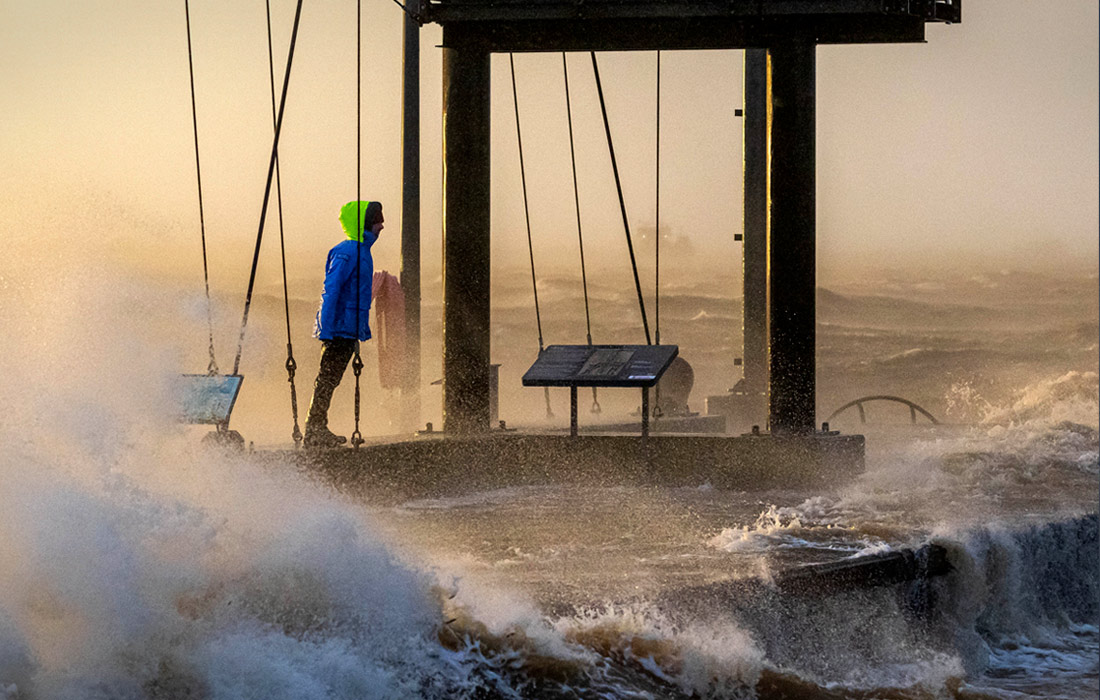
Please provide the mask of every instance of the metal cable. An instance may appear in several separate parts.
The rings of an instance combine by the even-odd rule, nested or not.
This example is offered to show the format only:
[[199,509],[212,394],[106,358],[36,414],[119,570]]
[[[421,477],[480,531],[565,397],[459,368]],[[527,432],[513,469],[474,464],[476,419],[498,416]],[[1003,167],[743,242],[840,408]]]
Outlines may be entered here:
[[657,50],[656,79],[656,156],[655,179],[655,239],[655,338],[656,344],[660,345],[660,242],[661,238],[660,221],[660,152],[661,140],[660,136],[661,116],[661,51]]
[[539,347],[540,353],[544,348],[544,341],[542,331],[540,311],[538,297],[535,267],[526,182],[519,113],[513,54],[509,53],[509,57],[518,148],[519,156],[526,228],[536,317]]
[[[661,117],[661,51],[657,49],[656,64],[656,149],[655,182],[655,343],[660,346],[660,242],[661,238],[660,221],[660,151],[661,141],[660,137]],[[655,397],[653,415],[655,420],[662,416],[660,382],[655,387]]]
[[566,59],[566,53],[562,51],[562,61],[564,78],[569,136],[575,206],[582,278],[583,293],[586,319],[586,330],[587,344],[592,346],[592,340],[589,299],[588,292],[581,220],[579,205],[579,191],[576,164],[575,149],[567,64]]
[[[540,308],[538,298],[536,276],[527,192],[518,103],[518,94],[516,84],[513,54],[509,53],[510,70],[513,98],[522,187],[526,228],[536,320],[540,355],[544,349],[544,340],[542,330]],[[549,393],[549,387],[544,387],[544,393],[547,418],[553,417]]]
[[260,250],[276,161],[278,146],[285,110],[285,105],[299,25],[303,0],[298,0],[289,48],[273,142],[263,201],[246,296],[233,372],[234,375],[238,374],[252,296],[254,288]]
[[[289,308],[289,299],[287,279],[283,213],[281,194],[281,176],[279,159],[276,155],[275,174],[279,228],[279,233],[287,340],[287,359],[285,365],[288,375],[293,423],[292,438],[296,447],[300,445],[303,437],[299,425],[295,375],[297,367],[293,354]],[[267,37],[269,60],[269,69],[271,104],[273,129],[276,125],[277,119],[276,104],[270,0],[266,0]]]
[[215,357],[207,252],[200,166],[196,103],[195,94],[192,46],[189,7],[189,0],[185,0],[185,12],[188,48],[188,55],[195,155],[202,250],[203,267],[207,317],[208,322],[209,352],[208,375],[215,375],[219,373]]
[[603,91],[595,51],[590,53],[601,110],[620,207],[639,305],[647,344],[652,343],[640,282],[625,205],[612,139]]
[[[571,102],[569,86],[566,53],[562,51],[562,60],[565,89],[568,127],[569,131],[572,174],[575,202],[582,282],[586,321],[586,339],[589,346],[593,344],[592,339],[589,301],[581,221],[579,205],[579,192],[575,152],[573,126],[571,112]],[[596,415],[602,410],[598,401],[597,387],[593,386],[592,391],[593,401],[590,411]]]
[[360,429],[360,378],[363,366],[360,351],[360,342],[358,337],[360,328],[360,307],[362,242],[364,235],[362,215],[361,186],[361,24],[361,0],[357,0],[357,58],[356,73],[357,77],[356,94],[356,190],[357,212],[356,226],[360,229],[358,233],[356,251],[356,333],[354,358],[352,364],[355,379],[354,398],[354,429],[351,439],[352,446],[357,450],[363,441]]

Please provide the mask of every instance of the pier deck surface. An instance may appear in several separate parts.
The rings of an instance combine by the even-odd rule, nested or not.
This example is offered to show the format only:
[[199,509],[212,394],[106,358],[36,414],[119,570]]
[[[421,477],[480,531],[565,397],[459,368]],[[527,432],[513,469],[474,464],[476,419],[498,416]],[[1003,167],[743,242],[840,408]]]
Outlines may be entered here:
[[364,445],[358,450],[347,448],[319,451],[268,450],[256,454],[259,459],[289,461],[370,502],[393,503],[412,498],[457,495],[501,487],[549,485],[709,487],[747,491],[780,488],[832,487],[849,481],[864,470],[864,438],[859,435],[820,434],[784,437],[765,435],[740,437],[661,434],[646,438],[628,435],[567,435],[496,432],[480,436],[458,437],[435,434]]

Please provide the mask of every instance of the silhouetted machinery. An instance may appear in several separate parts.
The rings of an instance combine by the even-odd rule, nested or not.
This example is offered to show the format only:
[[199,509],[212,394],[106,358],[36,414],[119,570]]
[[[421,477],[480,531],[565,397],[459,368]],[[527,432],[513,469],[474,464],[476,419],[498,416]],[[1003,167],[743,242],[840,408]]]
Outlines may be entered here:
[[677,356],[662,377],[658,385],[658,393],[656,410],[660,416],[680,417],[692,415],[688,402],[690,394],[694,384],[694,371],[689,363],[681,357]]

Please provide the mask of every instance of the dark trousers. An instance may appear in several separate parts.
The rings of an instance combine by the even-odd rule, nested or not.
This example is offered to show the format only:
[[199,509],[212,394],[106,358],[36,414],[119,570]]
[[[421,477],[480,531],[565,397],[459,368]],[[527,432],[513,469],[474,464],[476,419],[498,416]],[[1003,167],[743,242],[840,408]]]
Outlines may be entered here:
[[312,431],[326,429],[328,420],[327,416],[333,393],[341,381],[349,362],[354,355],[356,340],[349,338],[333,338],[335,339],[322,341],[323,345],[319,372],[315,382],[313,395],[306,424],[307,435]]

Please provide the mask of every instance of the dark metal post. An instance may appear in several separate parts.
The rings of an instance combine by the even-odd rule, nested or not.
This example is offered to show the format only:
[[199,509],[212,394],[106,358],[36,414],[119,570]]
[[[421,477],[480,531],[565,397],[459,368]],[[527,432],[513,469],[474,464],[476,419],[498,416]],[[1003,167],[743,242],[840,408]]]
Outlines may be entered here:
[[421,347],[420,202],[420,170],[419,147],[420,132],[419,77],[419,24],[408,14],[404,15],[403,64],[403,169],[401,263],[400,283],[405,296],[405,318],[407,353],[403,390],[407,422],[414,426],[420,425]]
[[641,424],[641,433],[642,437],[648,437],[649,433],[649,415],[650,411],[649,400],[649,387],[642,387]]
[[578,434],[578,393],[576,385],[570,387],[570,435],[575,438]]
[[746,49],[744,61],[744,109],[743,132],[744,147],[743,238],[743,365],[744,376],[743,393],[752,399],[745,408],[751,413],[750,423],[763,423],[767,413],[766,394],[768,386],[768,274],[767,266],[768,246],[768,168],[767,153],[769,91],[768,86],[768,59],[766,49]]
[[771,102],[770,106],[770,146],[771,150],[769,235],[770,239],[770,428],[775,433],[812,433],[815,427],[815,293],[816,289],[815,224],[815,41],[805,38],[769,48]]
[[487,52],[464,47],[443,49],[444,190],[443,273],[444,304],[443,313],[443,397],[444,431],[456,433],[482,432],[489,429],[490,310],[490,60]]
[[499,370],[501,365],[495,363],[490,365],[489,399],[490,403],[489,428],[493,429],[499,425]]

